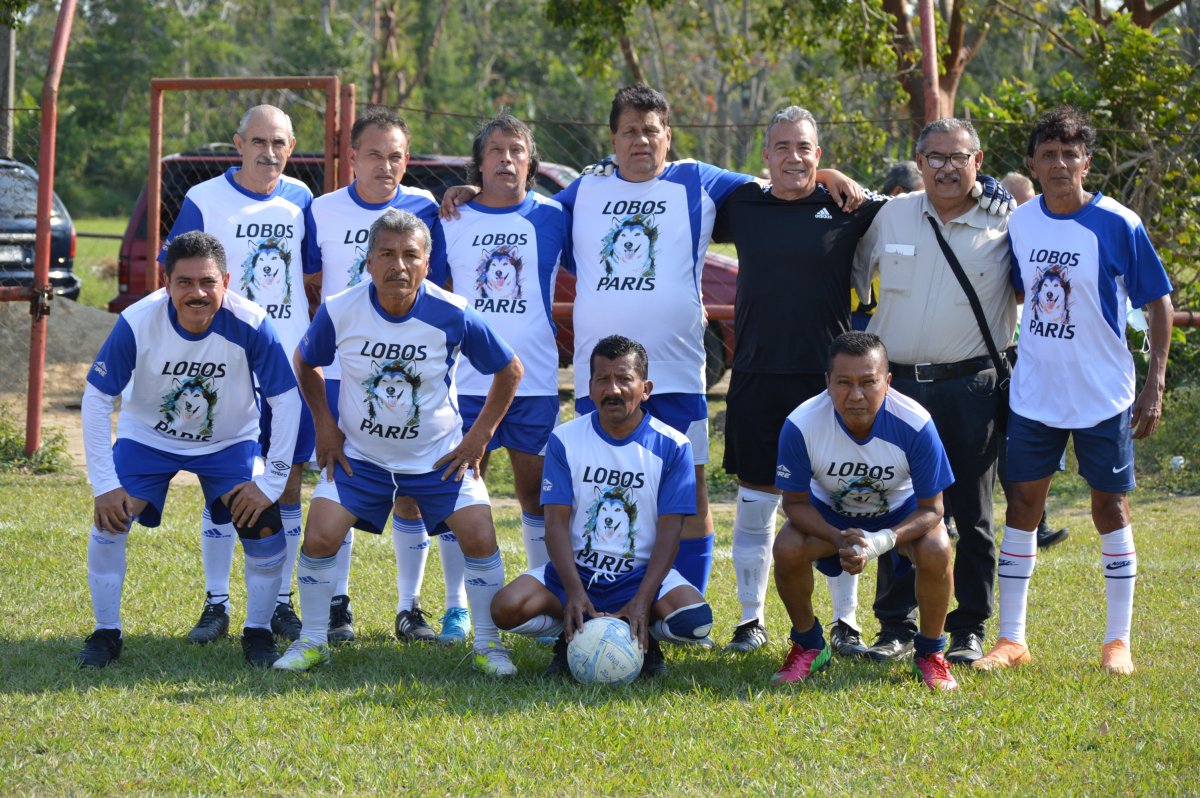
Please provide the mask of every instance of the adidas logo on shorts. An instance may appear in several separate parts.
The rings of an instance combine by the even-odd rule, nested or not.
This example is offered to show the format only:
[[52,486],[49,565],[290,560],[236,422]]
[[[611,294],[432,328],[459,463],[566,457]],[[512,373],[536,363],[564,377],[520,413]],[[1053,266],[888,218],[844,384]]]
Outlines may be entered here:
[[831,214],[827,208],[822,207],[816,214],[814,218],[821,219],[831,219],[833,218]]

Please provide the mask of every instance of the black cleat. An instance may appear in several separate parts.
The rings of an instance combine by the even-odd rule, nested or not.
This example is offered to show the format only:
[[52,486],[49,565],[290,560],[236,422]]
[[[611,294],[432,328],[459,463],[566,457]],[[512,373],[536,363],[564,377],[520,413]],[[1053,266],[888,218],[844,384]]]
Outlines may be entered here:
[[900,638],[891,633],[881,631],[875,642],[867,651],[866,656],[874,661],[881,662],[899,661],[912,655],[914,650],[913,640]]
[[266,668],[271,667],[281,654],[277,649],[274,636],[270,630],[256,628],[244,628],[241,641],[245,661],[253,666]]
[[271,618],[270,624],[272,633],[293,642],[299,639],[301,632],[302,624],[294,609],[290,599],[286,602],[277,602]]
[[1062,542],[1069,537],[1069,530],[1066,528],[1060,528],[1056,530],[1052,530],[1043,522],[1038,528],[1036,534],[1036,542],[1038,548],[1047,548]]
[[748,653],[756,650],[768,642],[767,630],[757,618],[739,625],[735,629],[731,642],[725,646],[725,650],[740,653]]
[[542,675],[547,678],[562,678],[572,676],[567,657],[567,642],[564,634],[558,637],[554,643],[552,659],[544,670]]
[[867,648],[862,641],[861,633],[843,621],[839,620],[834,623],[830,631],[830,643],[833,650],[839,657],[852,658],[862,658],[867,656]]
[[665,676],[668,670],[662,650],[658,640],[650,637],[648,647],[644,654],[643,663],[640,674],[640,678],[657,678]]
[[414,602],[413,609],[397,613],[395,620],[394,629],[396,638],[402,642],[432,642],[436,640],[436,634],[428,623],[426,618],[418,603]]
[[339,644],[352,641],[356,638],[353,623],[353,617],[350,607],[350,598],[346,595],[339,595],[332,598],[330,606],[330,617],[328,631],[328,643],[333,644]]
[[77,656],[80,668],[100,669],[105,667],[119,658],[123,647],[122,631],[118,629],[98,629],[85,639],[85,645]]
[[188,634],[189,641],[196,644],[205,644],[213,642],[228,634],[229,622],[226,603],[206,603],[199,620]]
[[984,653],[981,636],[971,632],[953,632],[950,636],[949,646],[945,654],[945,660],[951,664],[968,665],[982,657]]

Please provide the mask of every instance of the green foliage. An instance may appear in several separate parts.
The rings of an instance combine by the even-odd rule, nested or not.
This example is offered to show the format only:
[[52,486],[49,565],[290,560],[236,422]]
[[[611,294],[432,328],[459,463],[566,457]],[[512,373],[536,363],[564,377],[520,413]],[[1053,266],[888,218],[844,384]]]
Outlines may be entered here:
[[36,0],[0,0],[0,27],[9,28],[15,30],[19,30],[26,25],[25,13]]
[[[1200,494],[1200,437],[1195,433],[1200,427],[1200,385],[1193,384],[1174,389],[1165,395],[1162,422],[1155,434],[1137,443],[1137,459],[1140,483],[1174,493]],[[1173,466],[1171,460],[1176,457],[1183,457],[1182,467]]]
[[42,430],[42,446],[31,455],[25,455],[25,427],[18,422],[25,416],[7,405],[0,405],[0,473],[46,474],[67,472],[73,469],[73,461],[67,450],[67,438],[61,430],[54,428]]

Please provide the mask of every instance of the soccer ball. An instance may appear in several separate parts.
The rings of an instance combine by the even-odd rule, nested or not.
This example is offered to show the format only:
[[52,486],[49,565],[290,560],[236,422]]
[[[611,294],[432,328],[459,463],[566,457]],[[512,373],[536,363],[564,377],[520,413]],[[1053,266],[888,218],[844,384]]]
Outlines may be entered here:
[[629,625],[616,617],[599,617],[588,620],[569,642],[567,650],[567,659],[571,672],[578,681],[584,684],[628,684],[638,677],[643,663],[643,653],[632,636]]

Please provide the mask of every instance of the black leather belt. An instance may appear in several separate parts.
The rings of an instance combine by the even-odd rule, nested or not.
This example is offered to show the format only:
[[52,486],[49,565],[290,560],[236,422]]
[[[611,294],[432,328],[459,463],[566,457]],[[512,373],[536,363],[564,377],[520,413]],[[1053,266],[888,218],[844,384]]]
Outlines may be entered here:
[[989,354],[978,357],[951,363],[921,363],[913,365],[889,363],[889,367],[894,377],[914,380],[921,383],[953,378],[974,374],[985,369],[995,367]]

